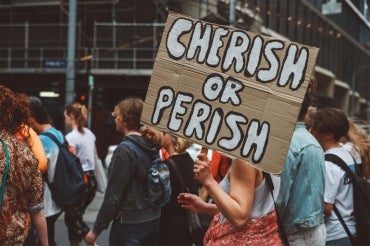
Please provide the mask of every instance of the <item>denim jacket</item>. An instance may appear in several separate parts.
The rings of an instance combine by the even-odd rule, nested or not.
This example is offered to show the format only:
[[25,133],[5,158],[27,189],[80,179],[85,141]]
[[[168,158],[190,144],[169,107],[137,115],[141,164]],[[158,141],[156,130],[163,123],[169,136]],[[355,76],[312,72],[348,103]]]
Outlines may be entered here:
[[285,231],[289,235],[300,231],[309,229],[319,225],[324,222],[324,200],[325,178],[325,162],[323,150],[315,138],[306,130],[305,126],[302,122],[298,122],[292,137],[281,178],[280,191],[278,196],[277,203]]

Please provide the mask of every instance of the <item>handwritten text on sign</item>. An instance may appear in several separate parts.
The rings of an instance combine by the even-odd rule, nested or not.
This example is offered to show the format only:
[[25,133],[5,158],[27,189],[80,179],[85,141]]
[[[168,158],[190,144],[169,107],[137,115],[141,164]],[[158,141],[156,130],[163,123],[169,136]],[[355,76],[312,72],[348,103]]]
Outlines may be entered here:
[[171,13],[168,19],[146,98],[143,116],[144,123],[166,128],[181,136],[239,158],[246,158],[254,164],[261,164],[261,167],[272,172],[279,172],[284,161],[278,160],[278,167],[269,167],[271,161],[279,158],[270,156],[278,154],[285,158],[289,142],[306,88],[309,77],[305,72],[313,69],[312,55],[316,60],[317,50],[296,44],[273,39],[239,30],[195,20],[185,16]]

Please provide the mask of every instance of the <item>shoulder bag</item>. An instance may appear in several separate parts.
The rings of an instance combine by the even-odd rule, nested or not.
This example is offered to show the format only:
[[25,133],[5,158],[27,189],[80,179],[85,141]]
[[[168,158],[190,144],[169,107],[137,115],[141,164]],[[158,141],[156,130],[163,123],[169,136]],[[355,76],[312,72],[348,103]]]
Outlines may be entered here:
[[4,152],[5,152],[6,164],[4,172],[1,186],[0,191],[0,207],[2,206],[4,193],[5,192],[5,188],[8,176],[8,174],[10,163],[9,152],[6,144],[4,140],[2,139],[0,139],[1,143],[3,144]]
[[[205,233],[207,230],[210,223],[212,217],[207,215],[207,217],[211,217],[209,218],[205,218],[199,214],[193,211],[186,209],[185,209],[187,220],[189,232],[194,241],[195,245],[203,245],[203,240]],[[174,173],[173,173],[175,177],[179,182],[183,191],[190,192],[188,187],[186,185],[183,178],[178,169],[176,163],[170,158],[168,159],[167,159],[166,163],[171,166],[174,171]]]

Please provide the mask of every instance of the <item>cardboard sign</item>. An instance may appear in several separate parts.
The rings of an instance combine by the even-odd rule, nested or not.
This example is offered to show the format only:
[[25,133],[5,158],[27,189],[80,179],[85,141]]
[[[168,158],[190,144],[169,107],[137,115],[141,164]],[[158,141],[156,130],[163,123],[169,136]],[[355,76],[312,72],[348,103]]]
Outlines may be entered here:
[[176,13],[171,12],[168,17],[147,93],[142,116],[142,122],[160,129],[164,129],[204,146],[221,152],[232,157],[243,159],[258,168],[271,173],[278,173],[282,171],[290,141],[318,53],[318,49],[247,32],[239,29],[209,23]]

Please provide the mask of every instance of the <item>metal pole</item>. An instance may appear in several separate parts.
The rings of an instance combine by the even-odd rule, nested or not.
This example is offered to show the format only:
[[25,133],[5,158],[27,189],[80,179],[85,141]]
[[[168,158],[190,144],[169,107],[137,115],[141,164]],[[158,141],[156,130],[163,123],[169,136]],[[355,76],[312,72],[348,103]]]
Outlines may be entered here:
[[92,110],[93,98],[94,80],[94,76],[91,74],[90,74],[88,79],[89,91],[88,108],[88,128],[91,129],[92,123]]
[[76,0],[69,0],[69,7],[68,36],[68,55],[67,59],[66,80],[65,103],[66,104],[68,104],[74,101],[75,93],[74,89],[75,85],[75,56],[76,22]]
[[352,86],[351,90],[352,88],[351,103],[351,115],[354,116],[355,114],[355,107],[356,109],[355,102],[356,85],[356,77],[357,69],[355,68],[352,75]]
[[229,11],[229,25],[231,26],[235,26],[235,11],[236,1],[234,0],[230,0]]
[[370,65],[364,65],[356,67],[353,69],[352,78],[352,83],[351,90],[352,88],[351,106],[351,115],[354,116],[355,116],[356,110],[356,103],[355,96],[357,87],[356,83],[357,77],[357,73],[358,73],[367,68],[370,68]]
[[28,68],[28,56],[29,40],[29,23],[30,22],[26,21],[25,26],[25,35],[24,46],[25,52],[24,54],[25,68]]

